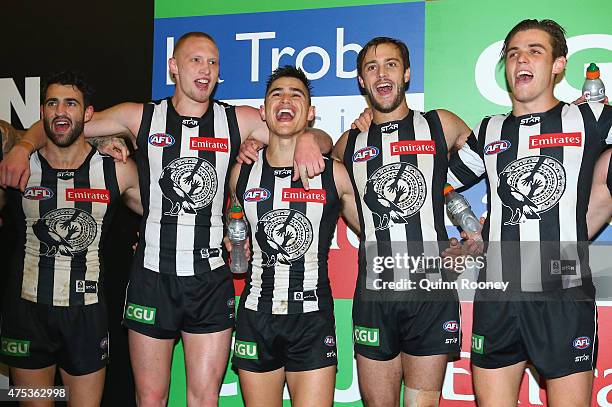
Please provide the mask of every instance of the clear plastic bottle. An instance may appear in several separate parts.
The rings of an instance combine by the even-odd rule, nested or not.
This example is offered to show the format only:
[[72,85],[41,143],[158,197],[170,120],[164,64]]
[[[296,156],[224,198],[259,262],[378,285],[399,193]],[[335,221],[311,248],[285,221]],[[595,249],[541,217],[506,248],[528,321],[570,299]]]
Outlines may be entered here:
[[600,73],[599,69],[595,63],[590,63],[586,71],[586,77],[585,81],[583,85],[582,92],[587,102],[602,102],[605,98],[605,88],[604,84],[600,78]]
[[228,236],[231,243],[232,244],[230,268],[232,272],[238,274],[247,272],[248,264],[244,246],[247,238],[248,230],[248,226],[243,216],[243,212],[241,207],[237,205],[233,205],[230,212],[230,220],[228,224]]
[[449,217],[453,223],[467,233],[468,237],[477,241],[482,241],[482,238],[480,234],[481,229],[481,225],[478,219],[473,212],[469,203],[460,193],[457,193],[451,185],[446,184],[444,191],[447,212]]

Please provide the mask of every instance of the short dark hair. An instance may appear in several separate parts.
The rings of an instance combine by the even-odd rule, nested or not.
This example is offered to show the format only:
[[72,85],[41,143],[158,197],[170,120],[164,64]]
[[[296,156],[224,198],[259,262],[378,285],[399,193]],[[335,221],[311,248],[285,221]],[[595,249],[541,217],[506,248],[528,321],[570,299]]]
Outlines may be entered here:
[[173,51],[173,57],[175,56],[177,51],[182,45],[185,41],[191,38],[195,38],[206,39],[210,41],[216,46],[218,45],[216,43],[212,36],[208,34],[203,32],[193,31],[194,32],[189,32],[182,35],[175,44]]
[[399,49],[404,69],[410,68],[409,50],[406,44],[400,40],[388,37],[375,37],[368,42],[361,50],[358,55],[357,60],[357,67],[358,75],[361,76],[362,74],[362,65],[364,61],[366,54],[370,48],[375,47],[382,44],[390,44],[395,46]]
[[47,91],[50,85],[58,84],[61,85],[70,85],[78,89],[82,93],[84,105],[86,107],[92,105],[93,88],[89,84],[85,75],[81,72],[69,70],[65,70],[48,74],[43,80],[43,85],[41,88],[41,105],[45,100]]
[[561,56],[566,57],[568,52],[567,42],[565,36],[566,33],[563,27],[553,20],[547,19],[538,20],[536,19],[524,19],[512,28],[505,38],[500,58],[505,59],[509,43],[516,33],[532,29],[539,29],[549,34],[551,42],[553,60],[554,60]]
[[266,96],[273,82],[280,78],[287,77],[295,78],[301,81],[305,86],[307,90],[307,95],[310,104],[311,100],[312,87],[310,82],[301,68],[297,68],[292,65],[285,65],[274,70],[267,80],[266,85]]

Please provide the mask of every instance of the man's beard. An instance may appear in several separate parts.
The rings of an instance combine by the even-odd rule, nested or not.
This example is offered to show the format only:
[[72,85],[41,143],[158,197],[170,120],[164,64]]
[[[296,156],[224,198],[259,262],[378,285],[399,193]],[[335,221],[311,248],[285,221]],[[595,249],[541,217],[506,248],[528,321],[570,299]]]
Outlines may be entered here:
[[390,113],[394,111],[403,101],[403,95],[404,95],[406,87],[404,83],[402,86],[398,87],[398,91],[394,99],[391,104],[386,107],[378,103],[374,96],[367,90],[368,97],[373,108],[378,111],[384,113]]
[[54,132],[52,124],[47,120],[43,121],[45,131],[50,140],[57,146],[63,148],[68,147],[74,143],[83,132],[84,128],[84,120],[72,121],[73,126],[72,131],[68,133],[59,135]]

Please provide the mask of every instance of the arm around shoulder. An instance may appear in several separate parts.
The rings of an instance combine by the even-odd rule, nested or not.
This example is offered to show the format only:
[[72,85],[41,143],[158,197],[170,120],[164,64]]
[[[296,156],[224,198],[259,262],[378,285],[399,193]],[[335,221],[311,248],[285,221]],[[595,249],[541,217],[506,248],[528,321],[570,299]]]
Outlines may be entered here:
[[138,173],[136,163],[129,157],[124,164],[124,162],[115,162],[117,178],[121,195],[126,206],[136,213],[142,216],[143,214],[143,208],[140,194]]

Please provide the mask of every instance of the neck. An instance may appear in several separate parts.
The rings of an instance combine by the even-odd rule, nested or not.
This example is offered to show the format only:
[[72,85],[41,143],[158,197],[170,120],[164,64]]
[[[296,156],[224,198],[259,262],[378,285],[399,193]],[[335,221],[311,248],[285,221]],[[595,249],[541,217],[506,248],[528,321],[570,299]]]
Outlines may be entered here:
[[280,136],[270,132],[269,140],[269,144],[266,151],[266,156],[269,164],[273,167],[292,167],[296,141],[299,134],[295,134],[290,136]]
[[199,117],[203,116],[207,110],[210,104],[210,100],[206,100],[205,102],[197,102],[192,99],[181,93],[175,92],[171,100],[174,108],[180,116]]
[[521,116],[525,115],[545,112],[551,109],[559,103],[559,100],[555,98],[552,92],[549,97],[539,99],[527,102],[521,102],[516,100],[512,97],[512,114],[515,116]]
[[386,113],[373,109],[373,120],[375,124],[379,124],[396,120],[400,120],[407,116],[410,110],[405,99],[404,99],[400,105],[394,110],[392,112]]
[[84,136],[82,134],[74,143],[67,147],[59,147],[49,140],[44,147],[40,149],[40,153],[45,157],[50,166],[56,169],[76,169],[80,167],[91,150],[92,148],[85,140]]

